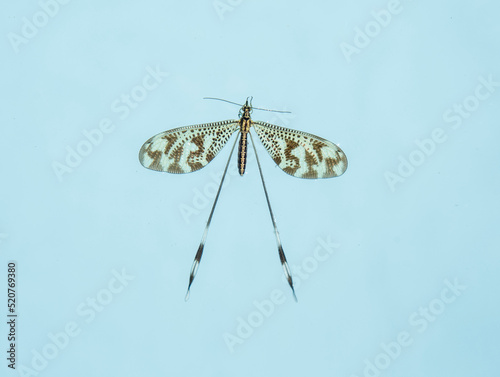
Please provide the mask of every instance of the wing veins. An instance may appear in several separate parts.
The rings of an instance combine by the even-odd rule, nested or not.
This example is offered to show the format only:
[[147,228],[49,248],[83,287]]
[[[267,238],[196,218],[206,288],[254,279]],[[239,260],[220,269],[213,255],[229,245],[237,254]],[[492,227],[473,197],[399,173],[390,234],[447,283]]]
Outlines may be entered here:
[[342,175],[347,168],[347,159],[343,151],[335,144],[321,137],[301,131],[286,128],[260,121],[253,121],[252,123],[261,141],[276,164],[286,173],[296,177],[309,179],[334,177]]
[[239,126],[239,120],[227,120],[224,121],[186,126],[173,129],[163,132],[154,136],[145,142],[139,153],[139,160],[144,167],[154,170],[172,173],[189,173],[200,169],[207,165],[220,151]]

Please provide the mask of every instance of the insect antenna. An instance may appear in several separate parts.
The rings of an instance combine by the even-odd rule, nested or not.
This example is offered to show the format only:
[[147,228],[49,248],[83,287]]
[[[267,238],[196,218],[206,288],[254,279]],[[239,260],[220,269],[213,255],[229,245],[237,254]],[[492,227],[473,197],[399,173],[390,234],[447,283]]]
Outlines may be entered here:
[[220,183],[209,217],[200,243],[196,254],[193,263],[190,274],[188,287],[186,292],[185,301],[189,300],[190,292],[190,288],[192,284],[198,269],[202,256],[205,244],[205,242],[214,212],[221,190],[227,172],[231,157],[235,148],[238,138],[237,136],[234,143],[227,161],[227,163],[221,179]]
[[291,113],[291,111],[283,111],[271,109],[267,109],[263,108],[252,107],[252,109],[265,111],[281,113]]
[[223,99],[212,97],[203,97],[203,99],[206,99],[217,100],[233,104],[240,106],[244,106],[241,104],[239,104],[235,102],[230,101]]
[[298,302],[295,292],[291,273],[284,253],[277,226],[270,202],[263,175],[255,144],[253,140],[252,134],[253,133],[249,132],[250,137],[255,154],[262,182],[265,195],[271,218],[273,225],[277,243],[280,260],[287,280],[289,284],[293,294],[295,301]]
[[[234,102],[223,99],[211,97],[205,97],[202,99],[208,99],[217,100],[233,104],[240,106],[244,106],[241,104]],[[253,109],[265,111],[275,112],[280,113],[292,113],[289,111],[284,111],[269,109],[253,107],[251,108]]]

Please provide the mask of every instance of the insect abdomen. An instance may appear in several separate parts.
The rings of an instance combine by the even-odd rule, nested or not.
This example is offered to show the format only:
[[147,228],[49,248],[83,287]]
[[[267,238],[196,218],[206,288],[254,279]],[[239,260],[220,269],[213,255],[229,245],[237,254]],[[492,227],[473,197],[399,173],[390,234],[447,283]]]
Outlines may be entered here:
[[243,176],[245,172],[247,157],[248,133],[244,132],[241,132],[241,134],[239,144],[238,163],[238,167],[239,173],[242,177]]

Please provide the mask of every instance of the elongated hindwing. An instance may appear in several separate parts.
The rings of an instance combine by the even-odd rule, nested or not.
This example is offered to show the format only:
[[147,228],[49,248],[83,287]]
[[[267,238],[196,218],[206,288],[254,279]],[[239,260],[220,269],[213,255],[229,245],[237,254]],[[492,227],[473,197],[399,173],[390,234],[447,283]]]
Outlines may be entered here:
[[260,121],[251,121],[261,141],[277,165],[286,173],[296,177],[313,179],[320,178],[327,178],[339,176],[343,174],[347,168],[347,159],[343,151],[335,144],[323,138],[304,132],[286,128]]
[[139,159],[142,165],[147,168],[158,171],[173,173],[189,173],[200,169],[207,165],[219,152],[239,126],[238,120],[227,120],[223,121],[182,127],[163,132],[154,136],[144,143],[139,153]]

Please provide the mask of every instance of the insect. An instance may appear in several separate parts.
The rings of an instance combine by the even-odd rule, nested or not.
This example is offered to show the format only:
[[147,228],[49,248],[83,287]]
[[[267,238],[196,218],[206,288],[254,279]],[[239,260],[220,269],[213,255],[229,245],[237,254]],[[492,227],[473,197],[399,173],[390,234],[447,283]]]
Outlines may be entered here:
[[347,159],[343,151],[335,144],[318,136],[251,119],[252,109],[285,112],[252,107],[251,100],[247,98],[244,105],[224,100],[221,100],[241,106],[238,119],[180,127],[163,132],[146,141],[139,152],[139,160],[144,167],[157,171],[181,174],[196,171],[202,168],[215,158],[234,132],[238,131],[239,135],[235,140],[223,173],[205,229],[191,268],[185,300],[189,298],[190,290],[201,260],[209,228],[234,149],[239,139],[237,167],[240,175],[244,175],[247,164],[247,147],[250,139],[254,151],[275,235],[281,264],[295,300],[297,301],[291,273],[287,262],[270,202],[257,152],[250,129],[253,127],[262,143],[276,164],[286,173],[296,177],[310,179],[335,177],[343,174],[347,168]]

